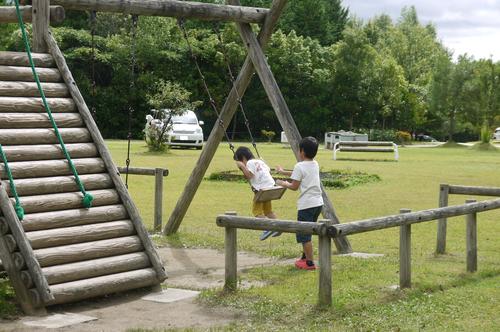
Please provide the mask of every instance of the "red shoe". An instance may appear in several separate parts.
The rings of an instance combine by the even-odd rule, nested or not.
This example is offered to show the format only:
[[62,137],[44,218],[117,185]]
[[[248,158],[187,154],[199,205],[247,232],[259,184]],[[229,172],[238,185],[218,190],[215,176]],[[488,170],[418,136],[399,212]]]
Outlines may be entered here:
[[308,265],[306,260],[298,259],[300,260],[296,260],[295,265],[298,269],[309,270],[315,270],[316,268],[316,266],[314,264],[310,266]]

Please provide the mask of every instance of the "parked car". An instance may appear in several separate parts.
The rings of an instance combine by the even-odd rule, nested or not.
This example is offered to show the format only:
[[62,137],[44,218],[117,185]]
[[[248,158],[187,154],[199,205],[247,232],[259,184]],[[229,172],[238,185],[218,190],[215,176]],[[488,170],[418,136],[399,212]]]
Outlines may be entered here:
[[419,134],[415,136],[416,141],[431,142],[436,142],[438,141],[434,138],[428,135],[420,134]]
[[171,146],[190,147],[194,147],[197,149],[202,149],[204,141],[203,131],[201,127],[204,123],[203,121],[199,121],[196,115],[193,111],[186,111],[183,115],[177,116],[172,116],[172,130],[168,131],[169,138],[167,144]]
[[496,128],[494,132],[493,137],[494,140],[499,140],[500,142],[500,127]]

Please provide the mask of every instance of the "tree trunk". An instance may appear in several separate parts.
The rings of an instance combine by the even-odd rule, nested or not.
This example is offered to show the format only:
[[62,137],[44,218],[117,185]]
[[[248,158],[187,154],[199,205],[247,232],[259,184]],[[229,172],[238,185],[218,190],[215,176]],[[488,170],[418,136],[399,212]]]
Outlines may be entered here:
[[448,141],[450,142],[454,142],[453,135],[454,137],[456,123],[455,114],[456,113],[454,109],[453,111],[450,112],[450,116],[449,135]]

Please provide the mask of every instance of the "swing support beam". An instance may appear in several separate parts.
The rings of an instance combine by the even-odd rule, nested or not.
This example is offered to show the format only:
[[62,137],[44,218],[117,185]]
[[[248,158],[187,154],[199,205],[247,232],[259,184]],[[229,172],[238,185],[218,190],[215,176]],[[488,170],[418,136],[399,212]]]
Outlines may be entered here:
[[[243,97],[255,72],[257,72],[275,112],[290,142],[297,160],[299,155],[298,146],[301,136],[295,123],[285,100],[267,62],[264,51],[281,14],[289,0],[273,0],[272,4],[270,9],[246,7],[240,6],[239,0],[226,0],[226,5],[219,5],[203,3],[165,0],[52,0],[52,4],[61,5],[66,9],[103,11],[155,16],[165,16],[224,21],[235,21],[241,36],[248,51],[247,57],[237,77],[221,111],[219,118],[221,125],[214,126],[202,152],[174,209],[164,230],[165,235],[175,234],[183,220],[224,135],[230,122],[237,110],[239,98]],[[322,187],[324,203],[323,216],[332,224],[338,224],[339,220],[336,214],[332,203]],[[337,237],[334,242],[339,253],[351,253],[352,249],[346,237]],[[259,35],[255,35],[249,23],[262,23]],[[38,2],[49,2],[49,0],[34,0]]]

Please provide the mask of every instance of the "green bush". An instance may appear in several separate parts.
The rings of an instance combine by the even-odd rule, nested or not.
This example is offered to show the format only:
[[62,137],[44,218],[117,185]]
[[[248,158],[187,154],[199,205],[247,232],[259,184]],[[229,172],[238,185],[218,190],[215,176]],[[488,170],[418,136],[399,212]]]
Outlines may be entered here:
[[276,134],[274,131],[261,130],[261,134],[267,138],[269,144],[270,143],[271,143],[273,138],[277,135]]
[[484,123],[481,129],[480,138],[481,143],[489,143],[492,135],[491,136],[491,131],[487,123]]
[[402,144],[410,142],[412,140],[412,136],[409,132],[403,131],[397,131],[396,134],[395,133],[397,143]]

